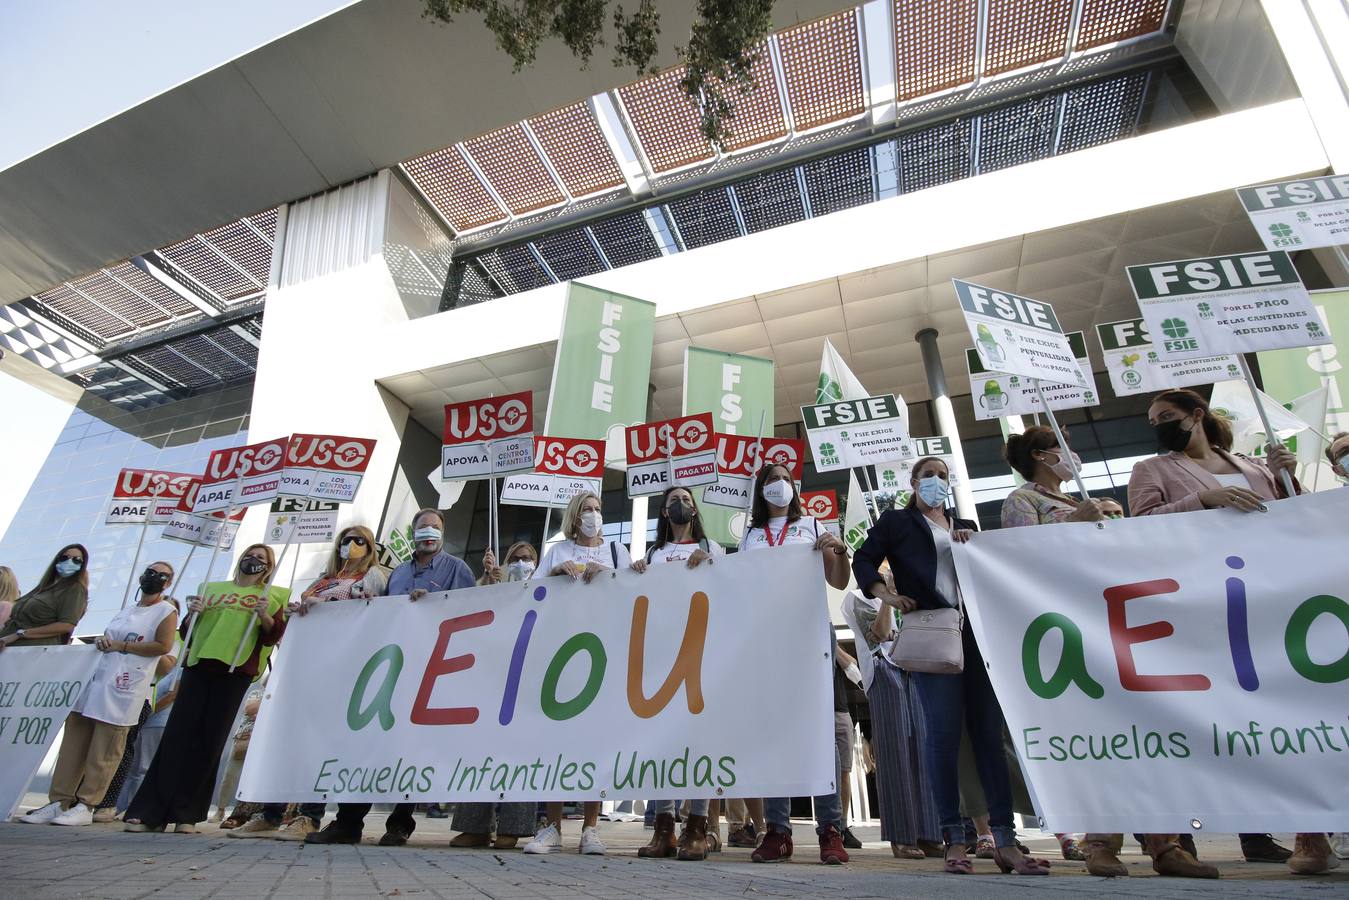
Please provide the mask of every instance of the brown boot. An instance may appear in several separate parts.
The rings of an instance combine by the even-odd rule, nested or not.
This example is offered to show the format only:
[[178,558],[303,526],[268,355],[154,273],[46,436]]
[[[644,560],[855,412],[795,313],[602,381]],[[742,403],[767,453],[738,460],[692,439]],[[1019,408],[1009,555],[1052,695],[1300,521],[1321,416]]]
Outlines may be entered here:
[[1325,874],[1332,868],[1338,867],[1339,860],[1333,856],[1329,842],[1324,833],[1297,833],[1293,855],[1288,860],[1290,872],[1299,875],[1314,875]]
[[682,861],[701,861],[705,859],[708,851],[707,838],[707,816],[689,815],[686,820],[684,829],[679,837],[677,858]]
[[1168,834],[1150,834],[1145,836],[1147,849],[1153,860],[1153,870],[1162,876],[1216,879],[1220,877],[1218,868],[1202,863],[1182,848],[1176,840],[1177,836]]
[[1086,869],[1089,875],[1112,878],[1129,876],[1128,868],[1117,858],[1122,845],[1122,834],[1087,833],[1079,846],[1086,857]]
[[677,845],[674,830],[674,819],[672,814],[663,813],[656,816],[654,826],[655,830],[650,842],[647,846],[638,849],[639,858],[667,858],[675,856],[677,851]]
[[462,832],[454,837],[449,842],[449,846],[456,848],[483,848],[488,847],[491,842],[491,836],[487,833]]

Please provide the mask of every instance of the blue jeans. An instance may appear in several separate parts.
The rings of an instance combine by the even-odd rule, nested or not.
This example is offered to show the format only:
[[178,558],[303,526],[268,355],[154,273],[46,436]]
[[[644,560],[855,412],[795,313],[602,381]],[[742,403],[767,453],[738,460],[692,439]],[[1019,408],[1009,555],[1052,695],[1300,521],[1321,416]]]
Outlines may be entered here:
[[[656,814],[674,814],[678,805],[682,805],[682,801],[670,800],[657,800],[653,802],[653,807]],[[710,800],[690,800],[689,815],[707,816],[709,808]]]
[[943,839],[948,844],[966,842],[961,819],[958,766],[962,729],[968,727],[979,777],[987,799],[991,829],[996,845],[1002,847],[1013,845],[1015,838],[1010,777],[1002,742],[1003,717],[981,655],[967,623],[963,632],[964,671],[958,675],[912,673],[921,699],[927,737],[924,753]]
[[[842,814],[839,795],[836,791],[828,794],[815,796],[813,802],[818,834],[822,834],[831,825],[841,833],[843,829]],[[764,814],[766,823],[774,830],[782,833],[791,834],[790,813],[791,798],[766,798],[764,802]],[[836,752],[836,770],[837,768],[837,750]]]

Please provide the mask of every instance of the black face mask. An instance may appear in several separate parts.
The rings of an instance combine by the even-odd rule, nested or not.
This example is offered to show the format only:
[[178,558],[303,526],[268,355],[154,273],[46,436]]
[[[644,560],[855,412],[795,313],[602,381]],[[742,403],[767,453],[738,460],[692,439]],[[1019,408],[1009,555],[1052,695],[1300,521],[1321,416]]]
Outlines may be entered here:
[[152,595],[160,593],[164,590],[170,575],[154,570],[147,570],[140,578],[139,582],[142,593],[146,595]]
[[1176,452],[1184,451],[1190,443],[1192,430],[1182,429],[1183,419],[1176,419],[1159,423],[1153,426],[1156,435],[1160,446],[1166,450]]
[[680,502],[667,507],[667,515],[671,522],[676,525],[686,525],[693,519],[693,508],[688,504]]
[[240,570],[247,575],[258,575],[266,569],[266,563],[255,557],[250,556],[244,558],[240,564]]

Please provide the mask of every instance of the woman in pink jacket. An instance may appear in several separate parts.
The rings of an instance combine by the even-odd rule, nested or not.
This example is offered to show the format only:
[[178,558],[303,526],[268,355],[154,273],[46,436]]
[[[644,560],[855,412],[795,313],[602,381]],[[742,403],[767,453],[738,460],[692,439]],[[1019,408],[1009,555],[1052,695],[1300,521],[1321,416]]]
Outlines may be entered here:
[[[1287,497],[1281,473],[1293,474],[1297,458],[1279,443],[1272,443],[1264,464],[1232,452],[1233,436],[1228,420],[1210,412],[1207,402],[1193,390],[1179,389],[1157,394],[1148,410],[1148,420],[1165,452],[1135,464],[1127,490],[1131,515],[1140,516],[1226,507],[1248,513],[1266,511],[1266,502]],[[1294,851],[1287,857],[1290,870],[1297,874],[1320,874],[1329,870],[1333,858],[1325,833],[1297,834]],[[1272,861],[1289,852],[1264,835],[1242,834],[1243,852],[1249,860]],[[1168,846],[1149,847],[1150,852],[1171,850]]]

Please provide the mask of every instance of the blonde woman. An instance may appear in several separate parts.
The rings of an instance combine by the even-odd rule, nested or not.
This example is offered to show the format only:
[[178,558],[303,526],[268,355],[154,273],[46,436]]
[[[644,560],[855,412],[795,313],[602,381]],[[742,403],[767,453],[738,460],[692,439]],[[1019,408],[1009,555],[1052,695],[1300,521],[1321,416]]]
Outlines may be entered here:
[[0,629],[6,624],[19,594],[18,582],[12,570],[5,566],[0,566]]
[[[362,525],[350,525],[338,534],[323,574],[287,605],[289,612],[305,616],[316,606],[326,602],[384,596],[387,587],[388,571],[378,564],[375,540],[370,529]],[[299,804],[298,814],[283,828],[282,823],[288,803],[263,803],[261,810],[229,833],[230,838],[250,838],[263,837],[287,840],[303,841],[308,834],[318,831],[323,819],[326,804],[319,802]]]
[[[285,606],[291,590],[274,586],[264,595],[265,586],[276,562],[274,552],[264,544],[252,544],[241,553],[232,580],[202,584],[199,594],[187,596],[189,613],[199,617],[189,645],[177,695],[159,750],[126,814],[127,831],[161,831],[172,821],[178,833],[194,833],[209,811],[212,789],[222,753],[236,715],[250,685],[264,669],[273,647],[280,641],[286,627]],[[230,671],[242,639],[242,662]]]
[[85,826],[93,823],[93,809],[102,801],[120,764],[131,727],[137,724],[143,706],[151,692],[158,658],[173,651],[178,611],[163,593],[173,578],[173,568],[167,562],[152,563],[140,577],[140,600],[117,614],[94,644],[102,655],[68,717],[53,774],[48,804],[19,819],[24,823]]
[[[616,541],[607,540],[603,534],[602,504],[598,495],[586,491],[572,498],[563,516],[563,531],[566,539],[547,549],[533,577],[566,576],[589,584],[599,573],[630,568],[632,561],[628,549]],[[562,802],[549,802],[546,809],[546,822],[531,841],[524,846],[523,852],[530,854],[544,854],[561,851],[561,824]],[[583,826],[579,852],[588,855],[603,855],[607,851],[598,834],[597,826],[601,803],[597,801],[586,801],[583,806]]]

